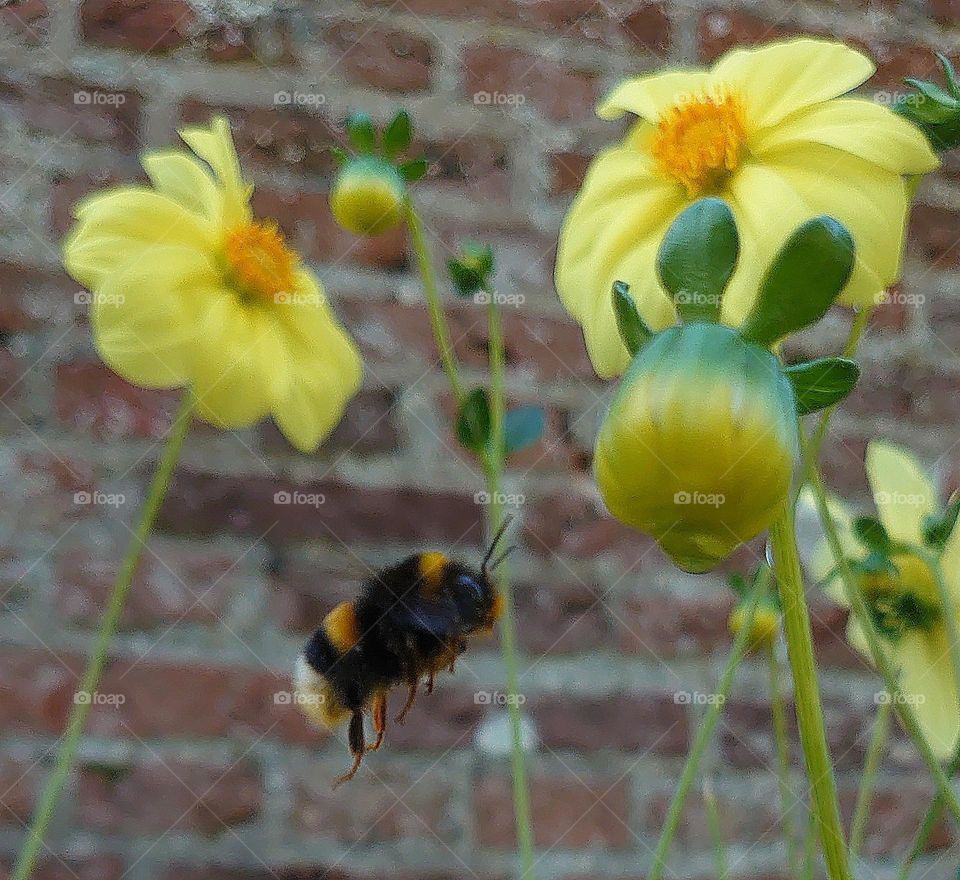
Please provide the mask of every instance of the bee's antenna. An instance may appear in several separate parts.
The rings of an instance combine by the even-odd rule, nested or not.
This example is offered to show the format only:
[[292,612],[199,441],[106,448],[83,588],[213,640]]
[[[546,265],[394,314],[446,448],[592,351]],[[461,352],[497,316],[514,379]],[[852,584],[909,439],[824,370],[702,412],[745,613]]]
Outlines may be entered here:
[[504,520],[492,540],[481,566],[481,570],[486,573],[488,569],[488,564],[505,531],[513,519],[513,515],[508,515]]
[[519,545],[514,544],[509,547],[490,565],[489,570],[491,573],[496,571],[496,570],[507,558],[510,554],[519,548]]

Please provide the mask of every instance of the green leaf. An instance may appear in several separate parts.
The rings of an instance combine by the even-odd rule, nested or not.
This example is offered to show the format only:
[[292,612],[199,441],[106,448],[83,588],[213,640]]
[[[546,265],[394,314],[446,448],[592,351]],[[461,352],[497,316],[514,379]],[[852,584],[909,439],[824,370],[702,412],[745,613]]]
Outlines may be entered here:
[[737,573],[734,573],[729,575],[727,580],[729,585],[736,595],[742,598],[747,595],[747,585],[743,576]]
[[869,550],[880,554],[887,555],[891,548],[891,542],[885,528],[878,518],[866,516],[861,516],[854,519],[852,526],[852,531],[861,544]]
[[827,357],[785,367],[783,371],[793,386],[798,415],[805,415],[835,404],[848,395],[855,385],[859,377],[860,371],[858,364],[850,359],[838,357]]
[[960,514],[960,498],[953,498],[942,515],[927,517],[923,525],[923,535],[924,543],[931,547],[942,548],[946,543],[952,534]]
[[461,405],[456,422],[456,431],[458,439],[465,448],[475,452],[480,452],[489,441],[490,433],[490,414],[489,403],[486,390],[481,387],[477,387],[468,394]]
[[722,199],[710,197],[700,199],[681,213],[667,231],[657,257],[657,272],[664,287],[670,293],[683,321],[717,321],[722,295],[735,268],[739,252],[739,239],[732,211]]
[[429,167],[428,161],[422,158],[406,161],[399,166],[398,170],[407,182],[414,182],[422,178],[426,173]]
[[384,131],[382,142],[383,153],[386,157],[391,158],[403,152],[410,146],[412,135],[412,126],[410,117],[406,110],[401,109],[395,115]]
[[458,295],[465,297],[471,296],[488,285],[494,264],[494,254],[491,246],[477,243],[466,243],[460,247],[460,258],[448,261],[447,269]]
[[505,452],[508,454],[519,451],[536,443],[544,433],[546,417],[543,407],[533,405],[523,405],[510,410],[506,413],[504,421],[504,438]]
[[949,58],[940,52],[934,53],[944,70],[944,71],[950,91],[954,97],[960,98],[960,85],[957,80],[956,73],[952,64]]
[[338,166],[344,165],[350,158],[349,153],[341,148],[336,146],[330,146],[329,150]]
[[635,356],[639,349],[651,338],[651,333],[643,321],[629,292],[629,285],[621,281],[614,281],[612,288],[612,300],[617,325],[624,344],[631,356]]
[[351,144],[359,153],[366,154],[372,153],[376,145],[377,138],[371,117],[367,113],[358,112],[350,115],[346,122],[346,129]]
[[848,281],[854,265],[854,243],[848,231],[832,217],[821,216],[805,223],[795,232],[780,251],[762,282],[757,299],[741,330],[742,336],[768,347],[778,340],[815,322],[825,314]]

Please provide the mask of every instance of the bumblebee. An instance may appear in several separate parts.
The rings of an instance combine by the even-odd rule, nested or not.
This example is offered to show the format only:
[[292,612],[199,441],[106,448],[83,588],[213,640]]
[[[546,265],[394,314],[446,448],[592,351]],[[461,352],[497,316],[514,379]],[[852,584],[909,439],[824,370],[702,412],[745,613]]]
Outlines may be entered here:
[[[416,553],[366,579],[356,599],[339,604],[328,613],[297,659],[294,680],[297,703],[310,719],[333,729],[349,719],[348,744],[353,763],[349,770],[334,781],[334,788],[354,777],[366,752],[378,749],[383,742],[387,720],[387,695],[394,687],[407,685],[406,702],[394,720],[401,725],[414,703],[421,680],[430,694],[436,673],[446,669],[453,673],[458,656],[466,650],[468,637],[492,630],[502,611],[502,596],[491,582],[491,574],[515,547],[507,548],[492,565],[491,560],[508,524],[506,519],[492,541],[478,570],[435,551]],[[364,712],[370,710],[376,740],[367,746],[364,730]]]

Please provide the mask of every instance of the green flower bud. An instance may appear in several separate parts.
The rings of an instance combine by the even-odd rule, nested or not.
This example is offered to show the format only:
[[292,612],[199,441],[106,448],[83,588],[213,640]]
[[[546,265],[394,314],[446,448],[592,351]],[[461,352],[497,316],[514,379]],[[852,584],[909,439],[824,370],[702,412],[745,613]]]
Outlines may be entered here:
[[594,458],[595,477],[608,509],[619,521],[652,535],[679,567],[694,572],[706,572],[771,524],[788,495],[799,446],[794,393],[776,358],[768,350],[746,341],[733,329],[718,324],[696,323],[673,327],[658,334],[640,350],[625,375],[599,433]]
[[330,195],[330,204],[333,215],[338,224],[354,234],[365,236],[378,235],[399,225],[403,219],[403,209],[406,196],[406,184],[400,172],[390,163],[378,157],[365,155],[348,160],[342,167],[336,177]]
[[[747,646],[749,650],[758,650],[767,646],[772,643],[779,629],[781,613],[779,608],[771,601],[760,601],[755,609],[751,623]],[[735,637],[739,634],[747,617],[747,609],[742,602],[731,613],[728,623],[731,634]]]

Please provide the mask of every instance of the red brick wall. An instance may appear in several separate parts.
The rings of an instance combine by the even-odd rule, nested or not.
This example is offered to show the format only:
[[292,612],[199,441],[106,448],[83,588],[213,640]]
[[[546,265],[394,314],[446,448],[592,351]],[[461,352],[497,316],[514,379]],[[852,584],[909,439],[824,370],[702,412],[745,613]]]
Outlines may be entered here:
[[[447,424],[450,407],[402,234],[360,242],[333,226],[326,202],[333,144],[349,109],[363,107],[384,120],[398,99],[413,111],[432,172],[417,192],[438,255],[462,237],[481,237],[497,246],[500,288],[525,295],[524,308],[506,315],[510,393],[517,401],[544,400],[550,412],[547,439],[515,462],[507,490],[525,496],[518,593],[527,717],[540,743],[530,762],[541,878],[640,878],[700,707],[677,702],[677,692],[708,693],[727,648],[728,597],[720,577],[690,578],[668,570],[649,542],[603,516],[589,477],[591,442],[609,389],[593,378],[578,332],[559,309],[550,280],[558,224],[592,151],[616,133],[591,115],[596,96],[623,74],[683,61],[709,60],[732,44],[803,31],[841,35],[869,49],[881,66],[873,91],[894,91],[901,76],[932,73],[932,48],[954,52],[960,36],[960,4],[948,0],[823,3],[546,0],[258,0],[14,0],[0,8],[0,412],[3,528],[0,532],[0,865],[14,854],[67,712],[104,598],[176,403],[174,396],[132,389],[97,363],[77,287],[59,270],[57,246],[74,199],[93,188],[137,175],[136,152],[172,142],[177,124],[226,110],[263,213],[273,214],[316,267],[365,351],[366,385],[329,443],[314,457],[295,455],[270,425],[230,435],[199,428],[190,437],[157,534],[132,594],[102,691],[124,701],[95,708],[79,769],[57,818],[41,877],[152,880],[507,877],[514,862],[508,762],[493,749],[502,710],[476,703],[475,693],[503,687],[494,642],[485,643],[419,705],[353,783],[331,795],[327,783],[346,763],[342,740],[314,732],[273,695],[288,688],[290,660],[327,608],[354,589],[359,572],[427,544],[470,555],[480,543],[479,476],[456,448]],[[861,492],[864,440],[877,431],[911,445],[948,480],[957,483],[960,322],[957,162],[924,185],[912,227],[904,303],[878,312],[864,347],[865,377],[830,435],[827,472],[838,491]],[[737,876],[780,876],[782,861],[765,670],[751,660],[723,719],[710,760]],[[814,605],[831,739],[847,810],[859,779],[877,681],[843,643],[843,614],[819,598]],[[866,852],[872,858],[904,845],[929,790],[908,748],[900,742],[886,766]],[[702,806],[692,803],[675,850],[676,876],[709,877],[710,852]],[[450,304],[453,335],[470,375],[484,364],[484,327],[474,307]],[[836,313],[796,346],[820,353],[838,349],[847,319]],[[278,507],[274,492],[294,489],[326,496],[316,507]],[[930,859],[955,843],[946,829],[935,837]],[[483,106],[476,91],[512,96]],[[77,492],[96,493],[102,504],[77,504]],[[275,104],[278,91],[307,97]]]

